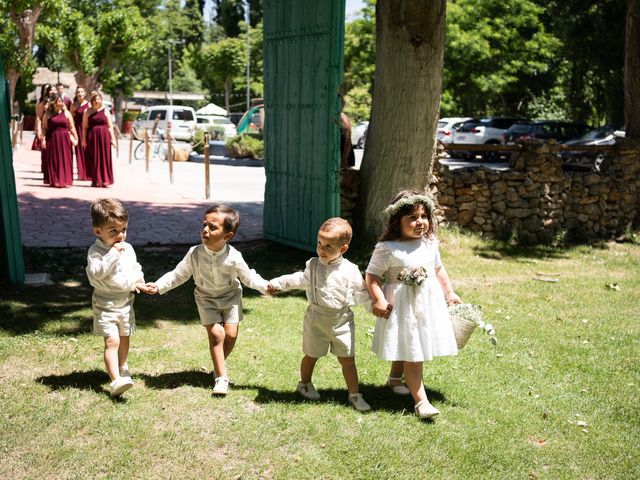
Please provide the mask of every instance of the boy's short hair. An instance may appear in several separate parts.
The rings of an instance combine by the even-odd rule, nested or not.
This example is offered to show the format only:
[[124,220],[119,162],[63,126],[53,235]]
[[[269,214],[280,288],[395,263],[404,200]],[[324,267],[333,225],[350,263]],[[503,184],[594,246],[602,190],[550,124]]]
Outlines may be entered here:
[[91,204],[91,209],[92,225],[95,227],[101,227],[110,222],[116,221],[123,222],[128,222],[128,211],[119,200],[113,199],[100,199]]
[[338,232],[338,240],[345,245],[349,245],[352,238],[352,228],[348,221],[342,218],[338,217],[333,217],[328,219],[320,226],[319,230],[327,232]]
[[226,233],[230,233],[235,234],[240,224],[240,216],[238,211],[224,204],[214,204],[205,212],[205,216],[210,213],[219,213],[224,216],[223,227]]

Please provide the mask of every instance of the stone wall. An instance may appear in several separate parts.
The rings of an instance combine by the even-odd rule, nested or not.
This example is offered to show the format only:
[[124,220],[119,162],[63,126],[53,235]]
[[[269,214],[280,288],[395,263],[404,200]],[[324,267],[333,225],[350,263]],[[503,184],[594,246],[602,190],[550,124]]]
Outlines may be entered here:
[[457,224],[472,231],[502,238],[516,237],[520,243],[549,243],[560,236],[569,235],[572,239],[584,240],[615,237],[621,234],[630,226],[637,225],[640,217],[640,145],[627,139],[620,139],[602,163],[600,172],[563,171],[557,145],[533,141],[524,143],[520,151],[513,154],[506,172],[479,167],[450,170],[438,160],[445,154],[441,149],[435,159],[430,189],[440,205],[440,221]]

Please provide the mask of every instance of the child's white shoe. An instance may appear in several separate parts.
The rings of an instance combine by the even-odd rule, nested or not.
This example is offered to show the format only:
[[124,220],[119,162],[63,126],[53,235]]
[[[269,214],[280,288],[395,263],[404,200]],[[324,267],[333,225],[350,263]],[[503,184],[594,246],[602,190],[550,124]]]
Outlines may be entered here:
[[220,377],[216,377],[213,392],[214,395],[226,395],[228,391],[228,387],[229,383],[227,377],[221,376]]
[[297,391],[300,395],[309,400],[319,400],[321,397],[319,393],[316,390],[314,386],[311,382],[307,383],[299,382],[297,386]]
[[[409,395],[410,391],[402,381],[402,378],[398,377],[399,378],[393,377],[388,377],[387,382],[387,386],[391,389],[394,394],[404,396]],[[393,381],[401,382],[401,385],[393,385],[392,382]]]
[[362,394],[358,393],[349,394],[348,399],[349,403],[359,412],[367,412],[371,410],[370,406],[363,398]]
[[417,416],[421,419],[428,419],[438,415],[440,412],[427,400],[423,400],[414,406],[415,412]]
[[130,377],[119,377],[110,383],[110,394],[113,398],[121,395],[132,387],[133,383]]

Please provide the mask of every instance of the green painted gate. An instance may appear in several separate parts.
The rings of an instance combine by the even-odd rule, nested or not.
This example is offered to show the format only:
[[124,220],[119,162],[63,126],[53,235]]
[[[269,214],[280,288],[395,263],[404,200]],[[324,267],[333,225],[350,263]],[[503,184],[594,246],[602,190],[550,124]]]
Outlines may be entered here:
[[9,125],[10,117],[9,86],[4,77],[4,65],[0,56],[0,276],[14,283],[24,283],[24,262],[21,241],[14,171],[10,130]]
[[339,162],[339,105],[338,89],[342,80],[345,0],[263,0],[265,110],[265,165],[266,177],[264,219],[264,236],[269,239],[309,250],[315,250],[318,227],[326,218],[340,215]]

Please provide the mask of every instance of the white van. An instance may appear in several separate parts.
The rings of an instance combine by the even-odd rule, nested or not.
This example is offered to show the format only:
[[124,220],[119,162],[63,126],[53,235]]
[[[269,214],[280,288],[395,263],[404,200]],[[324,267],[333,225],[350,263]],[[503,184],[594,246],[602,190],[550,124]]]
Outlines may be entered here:
[[167,122],[171,121],[171,134],[174,139],[187,141],[190,140],[196,127],[196,114],[194,109],[188,106],[176,105],[162,105],[151,107],[139,115],[133,123],[134,134],[136,138],[141,139],[144,137],[144,129],[147,128],[150,134],[156,118],[160,118],[157,127],[163,132],[167,130]]

